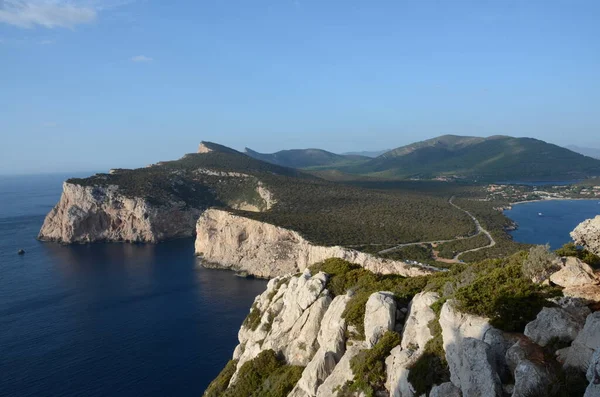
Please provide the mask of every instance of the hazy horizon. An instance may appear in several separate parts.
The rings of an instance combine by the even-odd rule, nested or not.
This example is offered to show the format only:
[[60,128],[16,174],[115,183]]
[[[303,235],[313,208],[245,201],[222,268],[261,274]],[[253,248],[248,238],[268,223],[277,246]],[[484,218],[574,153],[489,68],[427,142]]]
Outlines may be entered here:
[[31,174],[142,166],[193,152],[202,139],[242,150],[246,146],[260,152],[313,147],[338,153],[389,149],[445,134],[485,136],[500,135],[535,138],[563,146],[600,147],[600,114],[596,111],[600,98],[600,48],[599,1],[583,0],[573,3],[560,0],[501,1],[343,1],[292,0],[159,2],[155,0],[0,0],[0,57],[4,72],[0,76],[0,96],[2,143],[0,147],[0,174]]

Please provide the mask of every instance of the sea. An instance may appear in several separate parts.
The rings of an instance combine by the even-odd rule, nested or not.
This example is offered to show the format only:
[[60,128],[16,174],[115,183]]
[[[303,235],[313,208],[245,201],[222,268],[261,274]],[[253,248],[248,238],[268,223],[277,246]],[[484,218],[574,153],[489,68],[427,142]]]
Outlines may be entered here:
[[[264,290],[267,281],[238,278],[230,271],[204,269],[194,255],[193,239],[175,240],[158,244],[92,244],[67,246],[35,240],[47,212],[59,200],[63,180],[76,174],[0,177],[0,396],[191,396],[198,397],[231,357],[237,341],[237,332],[255,297]],[[17,255],[18,249],[25,249],[25,255]]]
[[557,249],[572,240],[569,234],[578,224],[587,219],[600,215],[600,198],[593,200],[553,200],[524,203],[513,205],[511,210],[505,211],[505,215],[517,223],[518,228],[510,233],[516,242],[532,244],[549,244],[552,249]]

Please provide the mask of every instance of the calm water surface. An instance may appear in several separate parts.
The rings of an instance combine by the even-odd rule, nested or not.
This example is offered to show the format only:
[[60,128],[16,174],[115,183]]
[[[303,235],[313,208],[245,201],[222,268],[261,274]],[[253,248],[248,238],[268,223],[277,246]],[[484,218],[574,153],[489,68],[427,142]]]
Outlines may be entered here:
[[515,241],[534,244],[544,244],[549,243],[553,249],[559,248],[564,244],[571,241],[569,234],[579,223],[600,214],[600,200],[551,200],[513,205],[512,209],[505,212],[506,216],[517,222],[519,228],[511,233]]
[[[0,178],[0,396],[199,396],[231,356],[237,337],[237,332],[255,296],[264,290],[266,281],[241,279],[226,271],[210,270],[199,267],[193,254],[193,238],[152,245],[100,244],[70,246],[38,242],[35,238],[46,214],[59,198],[64,175]],[[27,254],[19,257],[16,253],[21,247]]]

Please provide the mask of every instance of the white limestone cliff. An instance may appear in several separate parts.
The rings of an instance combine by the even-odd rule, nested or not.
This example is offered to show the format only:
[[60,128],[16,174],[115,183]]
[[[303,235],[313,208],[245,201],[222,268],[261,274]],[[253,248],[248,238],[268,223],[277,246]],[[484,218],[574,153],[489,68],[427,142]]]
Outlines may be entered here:
[[117,186],[84,186],[65,182],[60,200],[47,216],[38,236],[39,239],[64,243],[85,243],[99,241],[145,242],[154,243],[171,238],[189,237],[193,235],[195,222],[202,210],[187,207],[183,202],[173,201],[157,207],[140,197],[127,197],[121,194]]
[[341,258],[360,265],[374,273],[383,274],[397,274],[410,277],[429,274],[439,269],[431,267],[410,265],[404,262],[379,258],[372,255],[339,246],[327,247],[312,244],[306,240],[297,232],[266,223],[232,214],[224,210],[210,209],[201,215],[197,223],[195,249],[197,255],[201,256],[206,266],[224,268],[246,272],[255,276],[269,278],[302,271],[312,264],[317,263],[329,258]]
[[581,223],[571,232],[571,236],[577,245],[583,246],[590,251],[600,256],[600,214],[594,218],[586,220]]

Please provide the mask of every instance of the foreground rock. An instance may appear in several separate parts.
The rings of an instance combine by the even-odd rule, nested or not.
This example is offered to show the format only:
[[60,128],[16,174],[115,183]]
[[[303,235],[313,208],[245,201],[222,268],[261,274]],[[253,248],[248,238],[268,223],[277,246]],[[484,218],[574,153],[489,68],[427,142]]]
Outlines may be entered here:
[[594,284],[598,283],[598,277],[590,266],[579,259],[574,257],[567,257],[565,258],[560,258],[559,262],[560,270],[554,273],[550,277],[550,281],[557,285],[564,287],[576,287],[584,285]]
[[167,239],[193,236],[195,222],[202,211],[188,206],[184,202],[172,201],[160,206],[153,205],[144,198],[133,198],[122,195],[117,186],[85,186],[64,182],[61,199],[46,217],[38,237],[39,239],[64,243],[85,243],[97,241],[147,242],[154,243]]
[[600,349],[600,312],[596,312],[589,315],[582,330],[577,336],[570,347],[558,351],[559,360],[563,361],[565,367],[577,368],[583,372],[587,371],[595,350]]
[[527,324],[523,333],[540,346],[545,346],[553,340],[558,340],[562,342],[570,342],[574,340],[582,329],[584,323],[584,319],[573,316],[565,309],[558,307],[550,308],[545,306],[535,320]]
[[[496,336],[494,332],[494,328],[489,325],[488,319],[459,312],[455,307],[455,303],[451,299],[442,306],[439,321],[442,329],[443,343],[451,375],[451,382],[467,396],[502,396],[502,389],[500,379],[496,369],[498,360],[497,356],[504,356],[504,351],[493,349],[491,344],[484,342],[485,336],[491,342]],[[490,339],[488,333],[494,337]]]
[[[386,361],[387,378],[386,385],[391,397],[411,397],[415,395],[415,390],[408,380],[411,366],[422,356],[425,346],[433,337],[428,324],[436,319],[436,315],[430,306],[439,299],[439,294],[430,292],[416,294],[410,304],[407,319],[405,323],[402,337],[401,344],[393,349]],[[443,386],[437,392],[441,397],[445,394],[439,394],[453,389],[448,386]]]
[[600,214],[594,218],[586,220],[581,223],[571,232],[571,236],[576,244],[584,247],[591,252],[595,253],[596,255],[600,255]]
[[274,277],[302,271],[311,264],[320,262],[329,258],[339,258],[358,264],[375,273],[384,274],[397,274],[410,277],[429,274],[439,269],[428,267],[422,267],[411,265],[401,261],[396,261],[380,258],[358,251],[337,246],[329,247],[313,245],[296,232],[269,224],[235,215],[223,210],[211,209],[204,212],[197,222],[195,248],[196,254],[201,256],[207,266],[243,271],[259,277]]

